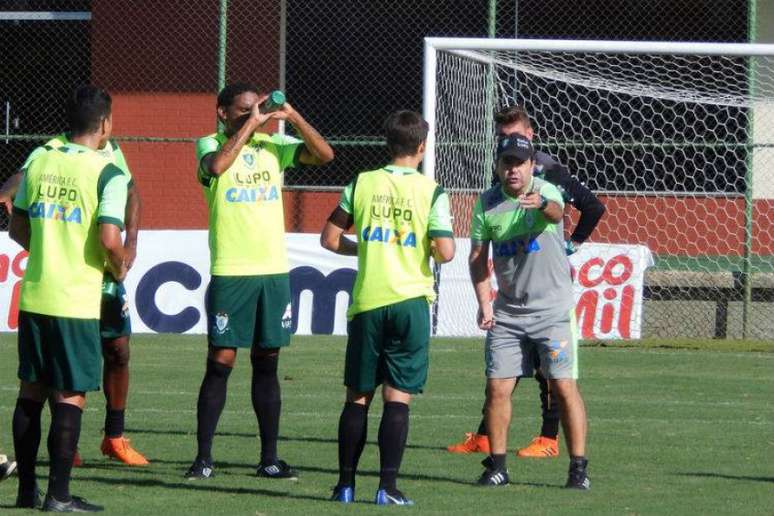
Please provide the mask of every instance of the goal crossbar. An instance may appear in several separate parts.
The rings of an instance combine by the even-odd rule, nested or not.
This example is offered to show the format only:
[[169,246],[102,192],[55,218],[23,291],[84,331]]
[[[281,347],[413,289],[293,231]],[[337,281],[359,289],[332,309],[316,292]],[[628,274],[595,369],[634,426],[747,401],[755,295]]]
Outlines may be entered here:
[[617,54],[736,56],[740,57],[763,56],[774,56],[774,44],[684,42],[648,41],[561,40],[531,39],[458,38],[438,37],[426,37],[424,42],[423,99],[423,115],[429,126],[423,172],[431,178],[435,178],[436,149],[435,145],[436,107],[437,51],[447,51],[485,64],[493,64],[497,61],[491,57],[475,51],[487,51],[508,50],[538,52],[602,53]]

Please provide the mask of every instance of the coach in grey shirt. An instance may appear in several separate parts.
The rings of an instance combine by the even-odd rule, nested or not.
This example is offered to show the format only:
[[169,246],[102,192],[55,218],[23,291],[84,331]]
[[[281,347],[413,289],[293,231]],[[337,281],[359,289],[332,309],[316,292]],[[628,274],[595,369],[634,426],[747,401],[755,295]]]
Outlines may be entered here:
[[[567,488],[590,489],[585,455],[586,423],[585,407],[577,386],[577,337],[569,262],[565,251],[562,220],[564,204],[561,194],[554,185],[533,176],[534,150],[527,137],[516,134],[500,139],[497,150],[497,172],[501,183],[481,194],[474,208],[471,233],[470,271],[479,306],[478,326],[487,331],[485,350],[487,385],[486,416],[491,454],[484,462],[485,470],[478,481],[480,485],[500,486],[510,482],[506,465],[507,436],[511,415],[511,395],[521,376],[533,376],[533,365],[538,354],[543,373],[548,379],[551,393],[559,399],[563,426],[571,456]],[[492,307],[488,267],[490,242],[492,250],[494,269],[498,282],[498,296]]]

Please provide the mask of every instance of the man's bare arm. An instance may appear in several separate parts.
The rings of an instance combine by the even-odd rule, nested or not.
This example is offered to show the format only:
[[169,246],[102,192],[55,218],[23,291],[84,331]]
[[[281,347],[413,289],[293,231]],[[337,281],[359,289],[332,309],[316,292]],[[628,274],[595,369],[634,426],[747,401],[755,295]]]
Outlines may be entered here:
[[0,201],[5,207],[8,214],[11,214],[13,201],[22,179],[23,173],[19,171],[8,178],[0,188]]
[[328,220],[321,234],[321,246],[337,254],[349,256],[356,256],[358,247],[357,243],[344,235],[345,230],[329,221]]
[[285,119],[293,125],[304,142],[305,146],[301,153],[299,159],[301,163],[309,165],[320,165],[328,163],[334,159],[334,152],[332,148],[322,136],[294,109],[287,103],[277,112],[285,116]]
[[30,238],[31,232],[29,219],[26,215],[12,214],[9,229],[9,237],[21,246],[24,250],[29,251],[30,245]]
[[456,248],[454,239],[451,237],[437,237],[431,239],[431,251],[434,261],[438,263],[446,263],[450,261],[454,258]]
[[494,319],[491,301],[491,286],[489,276],[488,262],[489,258],[489,243],[480,244],[472,243],[469,258],[469,267],[471,279],[479,308],[477,316],[477,321],[480,328],[484,330],[490,329],[494,324]]
[[126,232],[124,244],[126,255],[127,268],[131,268],[136,258],[138,233],[139,232],[141,204],[138,188],[137,190],[136,185],[132,185],[128,190],[126,207],[125,212],[125,228]]
[[128,269],[126,261],[126,254],[119,227],[113,224],[105,223],[100,224],[100,242],[106,253],[108,270],[116,281],[120,282],[124,280]]

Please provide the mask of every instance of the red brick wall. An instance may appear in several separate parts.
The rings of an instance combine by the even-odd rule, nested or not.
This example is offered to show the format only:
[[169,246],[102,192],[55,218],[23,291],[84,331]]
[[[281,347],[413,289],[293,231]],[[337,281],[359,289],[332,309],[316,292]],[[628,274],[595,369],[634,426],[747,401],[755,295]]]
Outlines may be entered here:
[[[135,136],[173,138],[196,138],[214,132],[216,126],[215,95],[217,87],[218,2],[208,2],[191,9],[191,3],[184,0],[171,0],[153,3],[153,9],[144,9],[134,0],[112,0],[108,2],[94,2],[92,14],[92,82],[108,89],[113,96],[115,136]],[[148,229],[185,228],[206,228],[206,207],[196,178],[195,148],[193,143],[124,142],[122,146],[143,200],[142,227]],[[260,4],[244,0],[231,0],[229,4],[227,81],[250,81],[268,88],[275,88],[278,80],[278,6],[272,11]],[[251,10],[250,23],[244,22],[246,10]]]

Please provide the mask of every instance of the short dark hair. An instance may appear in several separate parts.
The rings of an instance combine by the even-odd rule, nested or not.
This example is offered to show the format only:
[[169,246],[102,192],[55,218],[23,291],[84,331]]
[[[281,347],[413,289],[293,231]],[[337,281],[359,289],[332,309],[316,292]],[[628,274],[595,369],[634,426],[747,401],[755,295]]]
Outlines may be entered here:
[[384,124],[384,132],[389,153],[393,158],[410,155],[416,153],[420,144],[426,140],[429,128],[428,124],[419,113],[412,111],[403,110],[392,113],[388,116]]
[[240,95],[247,92],[252,92],[259,96],[261,90],[255,84],[243,82],[238,82],[225,86],[219,93],[217,99],[217,103],[216,107],[227,107],[231,106],[235,98]]
[[515,123],[523,123],[527,128],[532,128],[531,120],[526,110],[522,105],[515,104],[507,106],[496,113],[494,117],[495,121],[498,125],[507,125]]
[[70,135],[77,136],[94,133],[99,130],[102,120],[110,116],[112,109],[112,98],[107,92],[93,85],[82,85],[75,89],[69,99],[66,108]]

